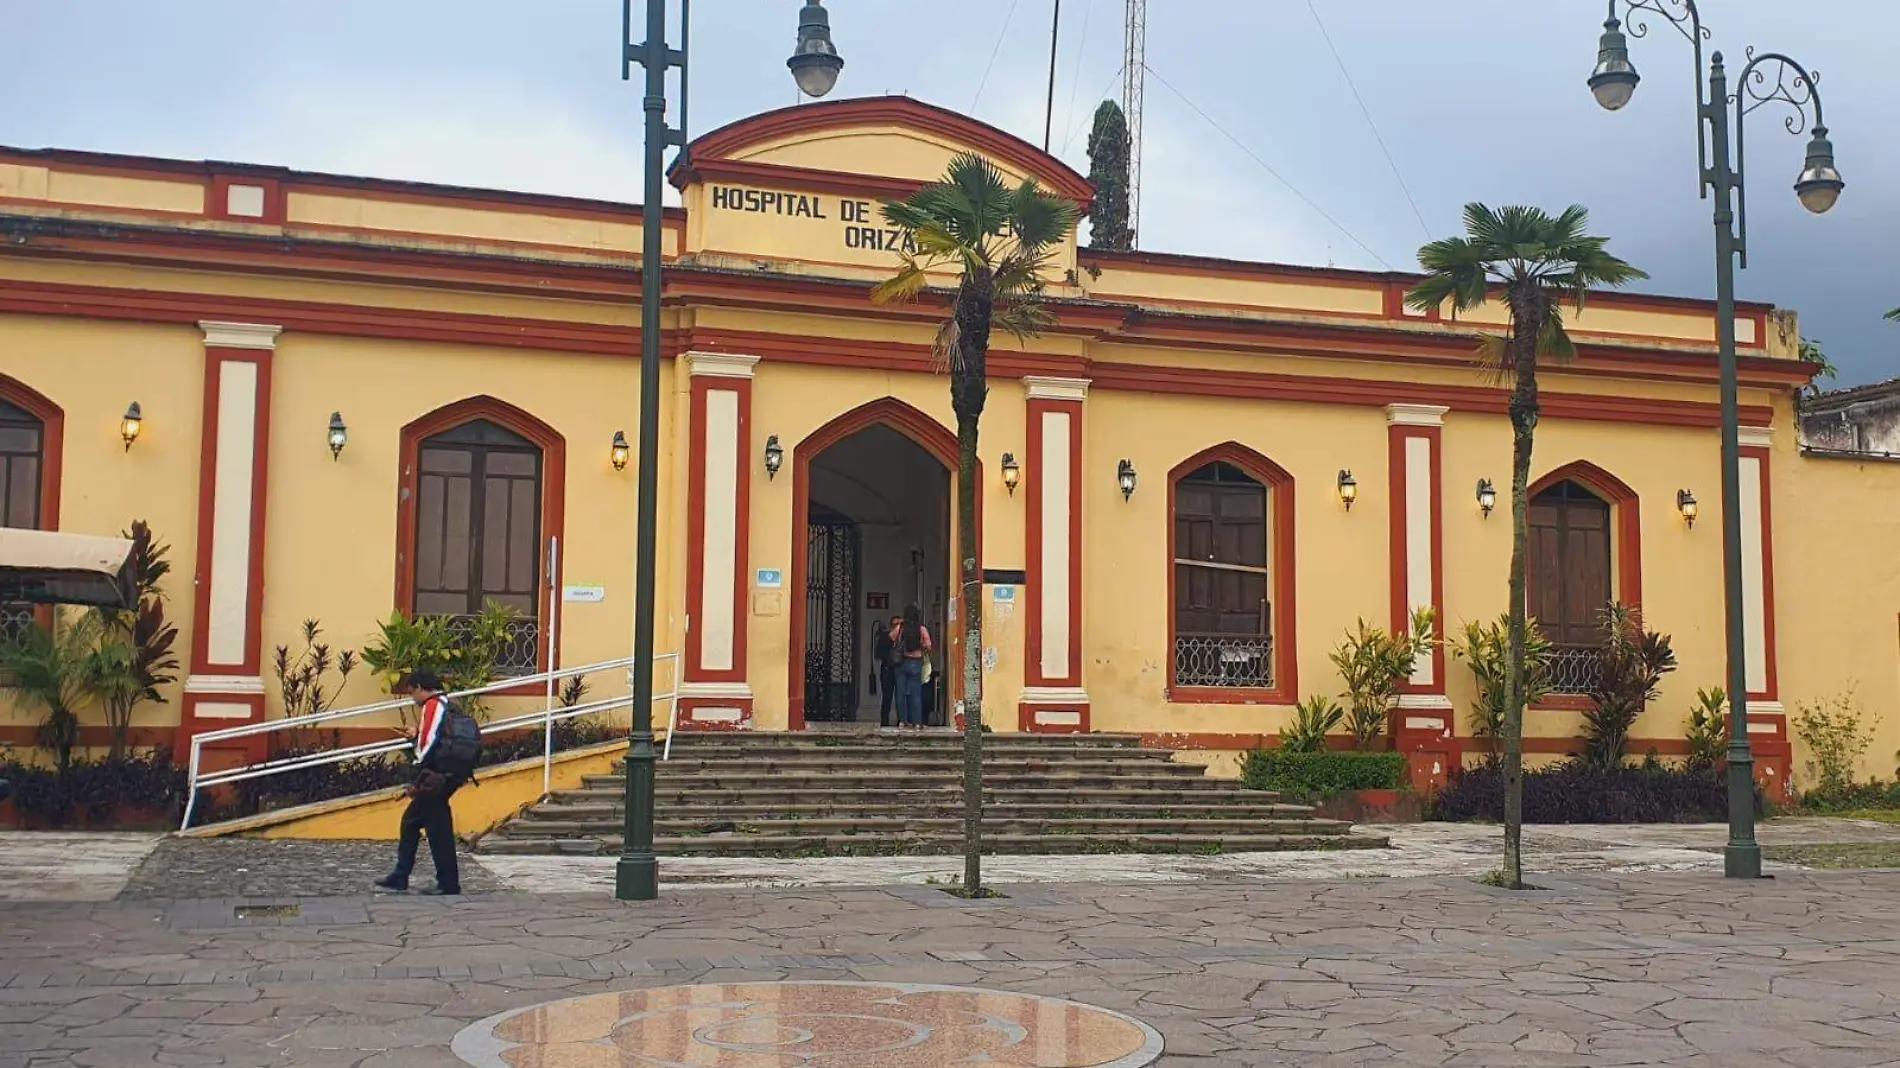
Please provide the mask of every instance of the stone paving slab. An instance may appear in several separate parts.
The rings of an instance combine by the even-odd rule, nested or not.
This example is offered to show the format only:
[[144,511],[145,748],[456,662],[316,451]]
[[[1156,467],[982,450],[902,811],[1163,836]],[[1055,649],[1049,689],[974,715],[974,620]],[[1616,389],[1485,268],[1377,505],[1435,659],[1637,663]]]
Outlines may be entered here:
[[303,899],[304,915],[366,915],[369,921],[196,928],[166,922],[186,904],[139,900],[0,904],[0,1066],[263,1065],[441,1068],[459,1064],[447,1045],[472,1022],[566,997],[664,986],[785,979],[972,986],[1076,1000],[1133,1016],[1161,1032],[1166,1068],[1255,1068],[1262,1065],[1878,1065],[1900,1061],[1900,874],[1791,872],[1771,881],[1732,883],[1705,872],[1571,875],[1545,879],[1549,892],[1516,896],[1459,878],[1037,885],[1023,905],[1007,900],[964,909],[924,908],[916,888],[765,891],[702,887],[638,905],[582,895]]
[[118,894],[141,863],[163,839],[161,835],[146,833],[19,831],[0,831],[0,902],[34,900],[95,901],[110,900]]
[[[371,892],[373,882],[389,873],[395,861],[394,842],[228,838],[212,839],[168,838],[156,844],[128,880],[119,896],[128,899],[240,898],[245,899],[330,897]],[[463,852],[457,860],[466,893],[494,892],[503,886],[471,856]],[[417,889],[433,884],[433,870],[425,845],[411,884]]]

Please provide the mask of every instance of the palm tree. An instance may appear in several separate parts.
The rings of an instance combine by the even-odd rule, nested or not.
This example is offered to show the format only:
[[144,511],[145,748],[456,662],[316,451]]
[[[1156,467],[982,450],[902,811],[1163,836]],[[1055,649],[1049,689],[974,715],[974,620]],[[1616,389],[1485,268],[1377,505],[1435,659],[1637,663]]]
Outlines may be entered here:
[[1406,297],[1411,306],[1425,311],[1451,303],[1454,313],[1484,305],[1497,287],[1509,313],[1506,334],[1485,336],[1477,349],[1481,366],[1498,381],[1512,384],[1508,411],[1514,432],[1511,498],[1513,543],[1508,583],[1508,680],[1504,721],[1505,829],[1504,881],[1509,888],[1522,888],[1522,809],[1523,725],[1527,688],[1527,493],[1539,404],[1537,375],[1540,357],[1560,362],[1575,358],[1575,348],[1562,322],[1562,304],[1572,300],[1580,312],[1591,287],[1620,286],[1648,275],[1606,251],[1607,239],[1587,235],[1588,210],[1575,204],[1554,217],[1535,207],[1509,206],[1497,210],[1473,202],[1464,209],[1466,236],[1433,241],[1419,249],[1419,261],[1426,275]]
[[1013,188],[985,158],[965,153],[953,158],[943,180],[926,186],[906,199],[883,204],[885,221],[903,232],[907,241],[897,273],[874,288],[871,299],[879,303],[911,301],[924,291],[932,271],[957,274],[957,285],[950,299],[952,313],[939,330],[934,345],[937,366],[948,371],[958,439],[957,493],[959,574],[958,609],[963,627],[965,854],[964,894],[981,897],[982,735],[982,677],[981,574],[978,568],[977,492],[978,428],[987,397],[986,361],[993,327],[1025,339],[1053,321],[1040,299],[1057,250],[1076,225],[1077,207],[1026,180]]

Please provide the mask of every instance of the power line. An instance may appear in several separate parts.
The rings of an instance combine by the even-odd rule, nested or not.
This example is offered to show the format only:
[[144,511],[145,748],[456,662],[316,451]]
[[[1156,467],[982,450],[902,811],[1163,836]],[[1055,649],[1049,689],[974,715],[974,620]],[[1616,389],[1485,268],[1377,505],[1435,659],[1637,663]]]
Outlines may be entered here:
[[1012,0],[976,93],[969,111],[975,112],[1006,37],[1008,29],[1020,0]]
[[1084,15],[1080,38],[1076,51],[1075,69],[1072,79],[1071,93],[1065,112],[1065,124],[1073,123],[1075,102],[1086,53],[1086,45],[1094,0],[1087,0],[1084,6]]
[[1146,69],[1166,88],[1217,131],[1224,136],[1303,203],[1388,270],[1393,270],[1392,265],[1311,199],[1303,193],[1262,158],[1150,66]]
[[[1092,127],[1094,108],[1089,113],[1071,126],[1059,155],[1067,153],[1076,136],[1085,127]],[[1124,69],[1118,67],[1115,71],[1103,84],[1102,88],[1095,94],[1095,98],[1106,100],[1105,94],[1110,86],[1120,79]]]
[[1432,237],[1432,231],[1403,177],[1395,160],[1376,124],[1325,24],[1312,0],[1307,0],[1307,7],[1329,49],[1385,159],[1428,239]]

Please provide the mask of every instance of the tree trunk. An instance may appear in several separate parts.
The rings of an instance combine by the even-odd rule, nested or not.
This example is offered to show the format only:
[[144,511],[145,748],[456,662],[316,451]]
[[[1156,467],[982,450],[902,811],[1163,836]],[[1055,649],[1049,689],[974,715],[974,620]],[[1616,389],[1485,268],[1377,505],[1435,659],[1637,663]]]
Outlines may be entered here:
[[1514,383],[1509,409],[1513,432],[1512,507],[1512,553],[1509,573],[1508,684],[1504,728],[1504,883],[1511,889],[1523,888],[1522,837],[1523,807],[1523,730],[1528,680],[1526,657],[1527,635],[1527,524],[1528,490],[1535,428],[1538,420],[1537,345],[1549,307],[1541,291],[1513,289],[1509,296],[1513,315],[1513,331],[1509,346]]
[[977,503],[981,489],[978,483],[978,439],[980,419],[987,400],[987,353],[994,307],[993,278],[986,272],[967,272],[961,281],[954,311],[958,325],[956,350],[951,367],[951,393],[958,434],[957,519],[958,587],[955,603],[962,627],[964,749],[965,893],[973,898],[983,896],[981,874],[983,795],[983,657],[980,538]]
[[977,516],[978,417],[958,417],[959,458],[957,483],[959,582],[957,604],[961,618],[964,728],[965,732],[963,778],[965,832],[965,891],[974,897],[982,894],[981,872],[983,796],[982,661],[983,649],[981,583],[978,546],[980,534]]

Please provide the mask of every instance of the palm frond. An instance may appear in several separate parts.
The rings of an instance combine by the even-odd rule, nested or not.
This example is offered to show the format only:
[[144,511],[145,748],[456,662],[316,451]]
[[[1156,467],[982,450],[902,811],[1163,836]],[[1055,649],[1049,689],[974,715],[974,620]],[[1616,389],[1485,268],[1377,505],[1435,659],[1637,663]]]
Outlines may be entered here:
[[1543,323],[1538,342],[1538,355],[1558,363],[1569,363],[1576,359],[1577,353],[1573,342],[1564,326],[1560,308],[1553,307]]
[[1885,313],[1884,318],[1890,321],[1900,322],[1900,308],[1896,308]]
[[1513,377],[1514,369],[1509,353],[1508,338],[1502,334],[1486,333],[1481,337],[1472,357],[1482,379],[1489,385],[1500,386],[1508,383]]
[[933,340],[931,367],[932,372],[938,374],[955,373],[960,370],[961,359],[960,352],[961,329],[956,318],[953,314],[941,324]]
[[926,285],[928,276],[924,268],[913,258],[905,257],[897,273],[874,286],[870,295],[872,302],[876,304],[906,303],[914,300]]

